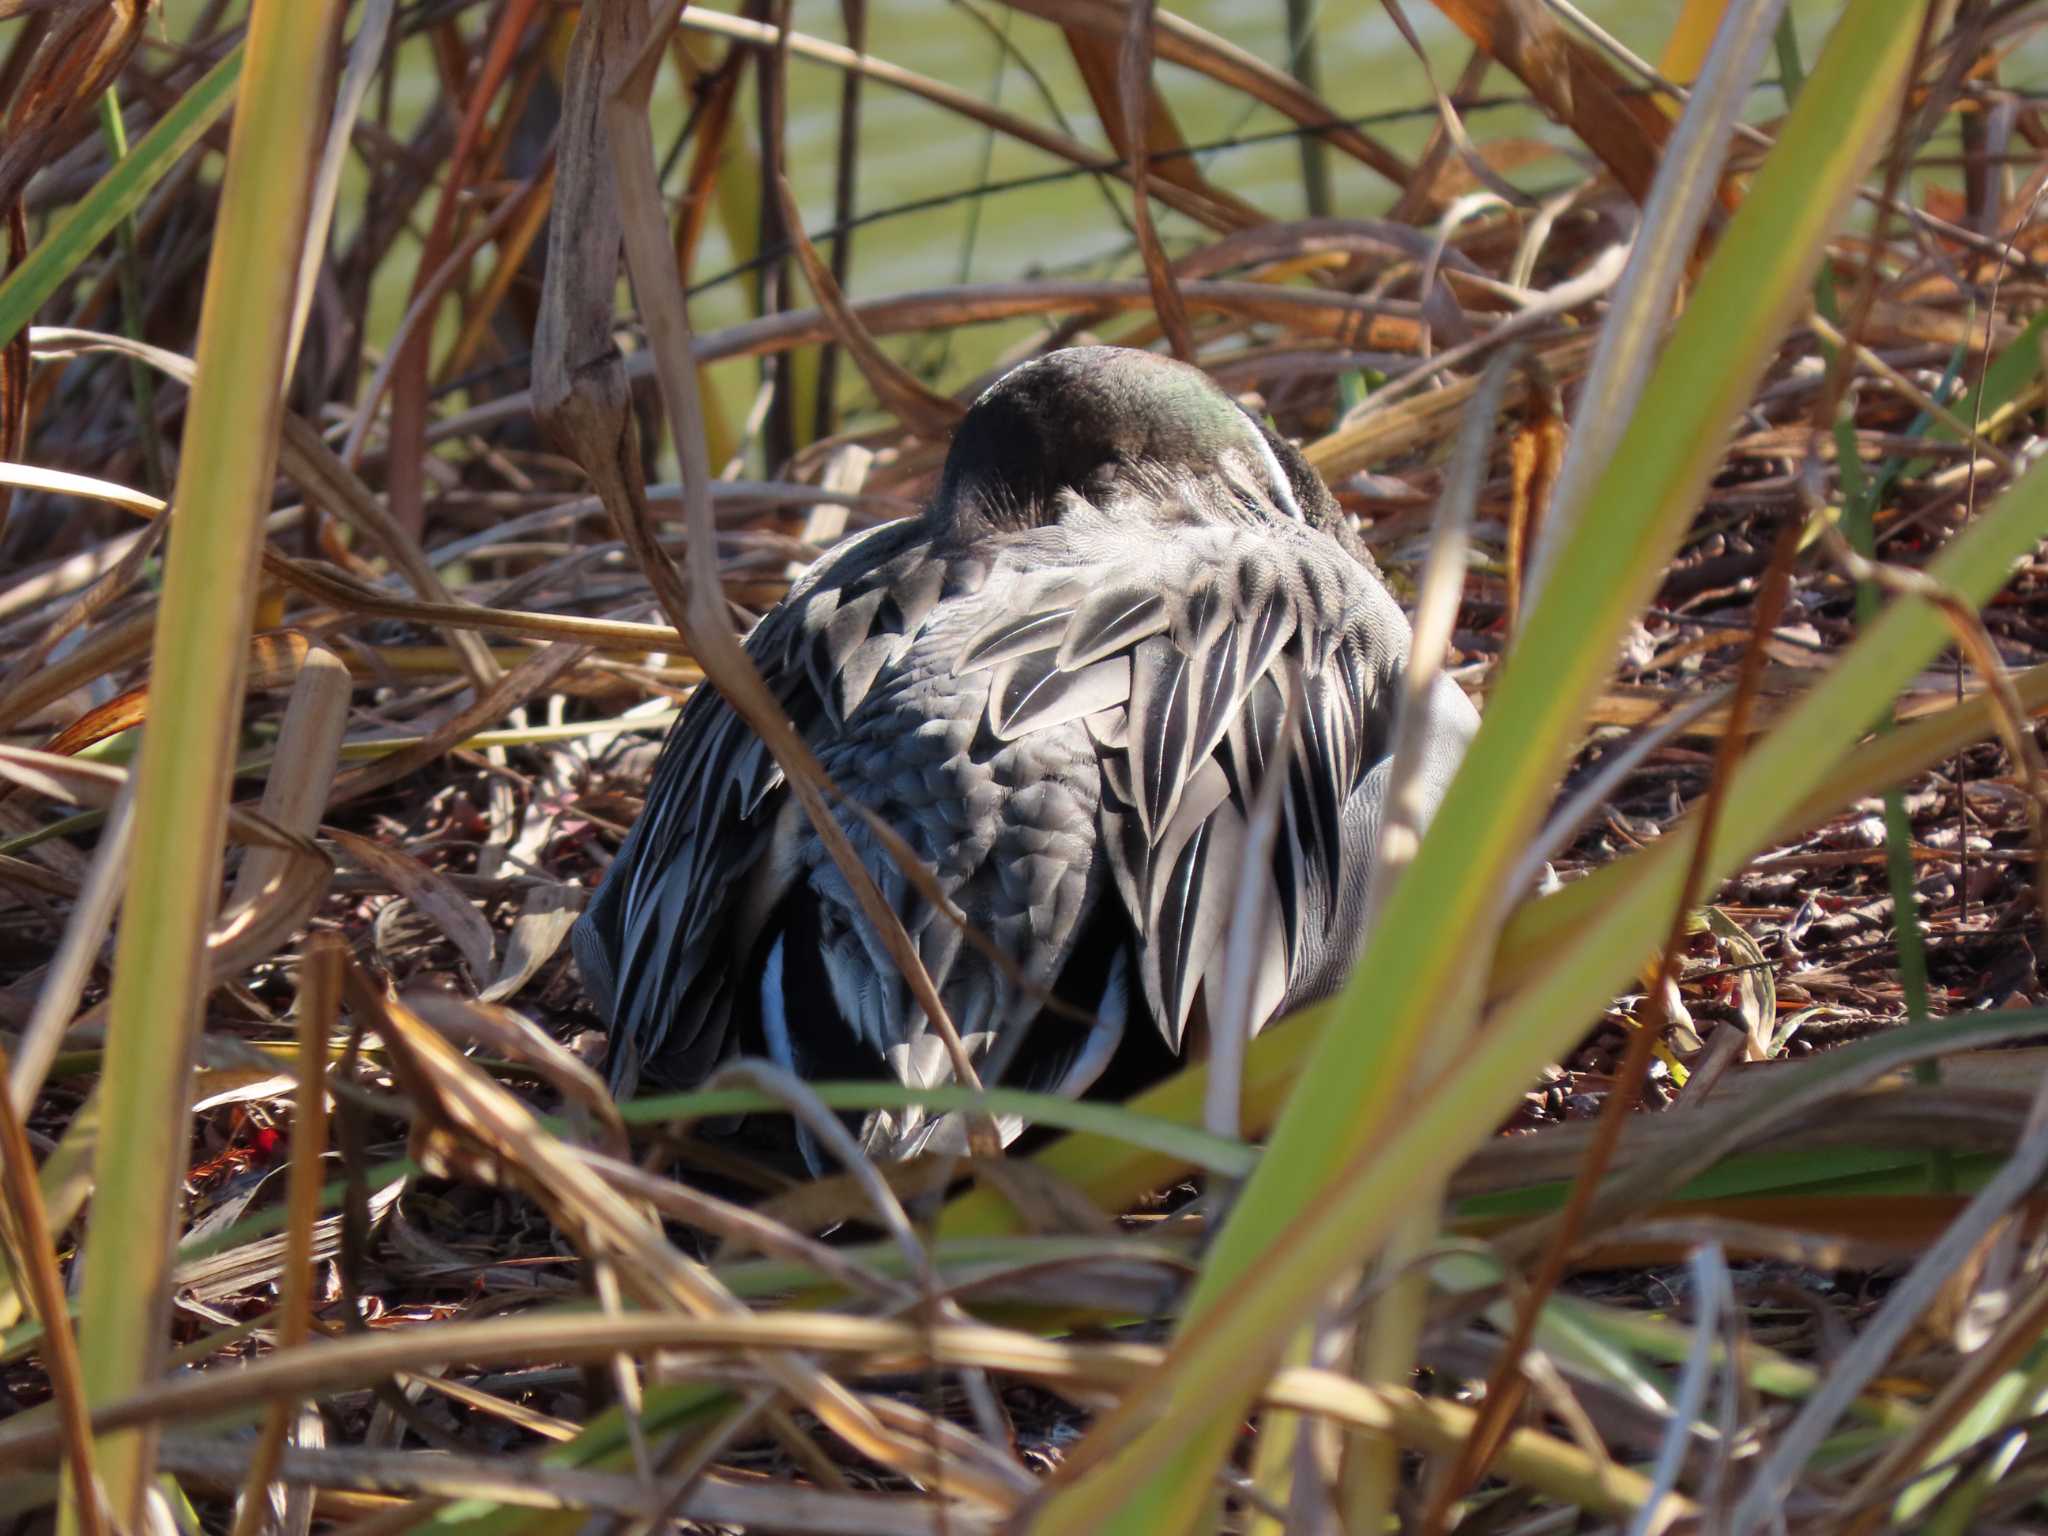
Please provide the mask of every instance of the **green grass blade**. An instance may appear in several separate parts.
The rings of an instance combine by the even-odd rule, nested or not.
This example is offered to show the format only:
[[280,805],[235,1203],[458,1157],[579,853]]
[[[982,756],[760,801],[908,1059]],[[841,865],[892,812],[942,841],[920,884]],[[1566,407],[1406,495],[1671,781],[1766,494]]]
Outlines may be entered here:
[[[155,415],[155,377],[140,357],[130,357],[128,367],[145,471],[145,487],[152,496],[168,497],[169,485],[164,449]],[[118,278],[121,303],[123,333],[138,344],[146,340],[143,334],[145,304],[142,292],[142,257],[133,213],[124,215],[117,224],[119,255]],[[101,98],[102,131],[112,160],[117,167],[130,153],[117,89],[110,85]]]
[[[1758,846],[1806,830],[1842,806],[1871,795],[1994,733],[1989,701],[1982,695],[1857,746],[1830,765],[1805,797],[1780,807],[1780,816]],[[1490,997],[1511,993],[1576,937],[1595,914],[1617,902],[1634,900],[1632,893],[1657,851],[1612,862],[1550,895],[1524,902],[1511,918],[1495,957]],[[1057,1141],[1033,1156],[1048,1172],[1084,1191],[1106,1209],[1120,1209],[1193,1167],[1133,1143],[1115,1143],[1084,1133]],[[1329,1005],[1325,1003],[1276,1023],[1251,1044],[1246,1063],[1247,1124],[1264,1126],[1299,1070]],[[1150,1119],[1185,1125],[1200,1123],[1206,1067],[1196,1062],[1129,1101],[1125,1107]],[[968,1191],[949,1205],[941,1222],[946,1233],[991,1235],[1016,1229],[1006,1205],[987,1191]],[[2016,673],[2013,686],[2030,712],[2048,708],[2048,667]]]
[[[1237,1179],[1249,1175],[1259,1158],[1257,1149],[1201,1129],[1101,1101],[1073,1101],[1053,1094],[1003,1088],[972,1091],[959,1087],[909,1088],[897,1083],[864,1082],[817,1082],[809,1085],[821,1102],[833,1109],[860,1110],[917,1107],[944,1112],[983,1110],[997,1115],[1018,1115],[1032,1124],[1088,1133],[1159,1154],[1181,1165]],[[760,1092],[738,1089],[711,1089],[635,1100],[620,1108],[627,1123],[640,1125],[731,1114],[787,1111],[787,1105]]]
[[233,100],[242,70],[245,46],[237,46],[187,91],[154,128],[106,173],[0,286],[0,344],[5,344],[29,324],[34,314],[123,219],[133,213],[156,184],[224,113]]
[[[2043,370],[2042,338],[2048,331],[2048,310],[2034,315],[2008,345],[1999,351],[1986,366],[1981,382],[1952,405],[1950,415],[1959,422],[1977,424],[1980,420],[1987,423],[2040,378]],[[1926,434],[1938,440],[1954,440],[1955,435],[1945,422],[1937,420],[1927,423]]]
[[[195,381],[187,420],[151,677],[151,711],[139,769],[133,871],[119,929],[108,1020],[103,1139],[84,1266],[83,1373],[95,1404],[131,1395],[154,1379],[163,1357],[167,1265],[189,1131],[189,1067],[207,985],[206,928],[218,901],[227,790],[237,739],[260,541],[271,497],[283,374],[310,169],[324,123],[326,61],[340,7],[336,0],[256,0],[246,47],[251,66],[242,82],[205,292]],[[101,1437],[97,1458],[115,1514],[125,1527],[139,1527],[154,1460],[152,1437],[130,1430]],[[168,153],[146,154],[155,132],[126,160],[137,194]],[[112,223],[126,208],[112,193],[95,206]],[[224,94],[238,71],[224,64],[208,77]]]
[[[1491,1129],[1501,1081],[1520,1086],[1588,1017],[1583,1010],[1558,1014],[1516,1036],[1496,1024],[1450,1080],[1464,1085],[1462,1125],[1446,1124],[1441,1089],[1417,1105],[1406,1079],[1421,1043],[1451,1007],[1474,969],[1468,936],[1489,931],[1503,894],[1496,887],[1535,828],[1593,695],[1609,674],[1624,625],[1649,597],[1709,478],[1724,435],[1808,287],[1825,239],[1894,109],[1924,6],[1897,0],[1846,12],[1661,357],[1643,398],[1561,550],[1463,768],[1416,860],[1396,889],[1363,963],[1305,1067],[1262,1160],[1204,1270],[1170,1363],[1099,1426],[1071,1465],[1078,1469],[1044,1504],[1035,1529],[1161,1533],[1186,1529],[1247,1408],[1256,1370],[1332,1277],[1364,1255],[1407,1206],[1405,1197]],[[1595,993],[1647,950],[1648,943],[1599,951]],[[1351,1198],[1341,1218],[1330,1199],[1367,1185],[1378,1202],[1368,1224]],[[1372,1149],[1392,1133],[1401,1154],[1396,1182]],[[1667,905],[1642,907],[1653,927],[1669,920]]]
[[[1602,912],[1552,970],[1500,1008],[1466,1060],[1435,1084],[1381,1146],[1367,1145],[1329,1186],[1319,1190],[1315,1207],[1276,1237],[1267,1262],[1241,1280],[1175,1353],[1180,1402],[1214,1403],[1244,1374],[1243,1362],[1270,1348],[1271,1317],[1291,1318],[1318,1296],[1325,1279],[1381,1240],[1403,1208],[1403,1195],[1482,1142],[1524,1090],[1538,1064],[1570,1046],[1631,961],[1656,941],[1679,894],[1686,841],[1681,832],[1660,842],[1652,878],[1639,881],[1631,897]],[[1938,650],[1947,636],[1941,619],[1919,602],[1893,603],[1824,686],[1813,691],[1774,736],[1754,750],[1730,785],[1709,878],[1727,874],[1778,812],[1782,793],[1796,794],[1840,745],[1861,731],[1873,699],[1882,699]],[[2003,581],[2014,559],[2048,533],[2048,467],[2039,467],[1949,550],[1935,572],[1954,589],[1980,602]],[[1170,1430],[1193,1415],[1165,1395],[1155,1380],[1154,1395],[1138,1399]],[[1826,60],[1807,94],[1820,91]],[[1279,1154],[1276,1142],[1261,1171]]]

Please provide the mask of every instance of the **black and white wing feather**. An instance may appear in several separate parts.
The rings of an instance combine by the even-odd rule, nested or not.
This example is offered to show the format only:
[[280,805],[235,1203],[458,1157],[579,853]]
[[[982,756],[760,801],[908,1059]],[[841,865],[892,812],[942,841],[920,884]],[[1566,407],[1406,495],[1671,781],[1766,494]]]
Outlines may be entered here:
[[991,671],[987,726],[1002,739],[1081,722],[1096,746],[1103,781],[1098,836],[1131,926],[1144,998],[1168,1045],[1178,1050],[1197,992],[1220,979],[1224,928],[1233,906],[1259,788],[1274,771],[1285,775],[1263,930],[1255,937],[1254,1020],[1333,989],[1349,963],[1354,933],[1332,932],[1334,920],[1363,894],[1366,774],[1389,748],[1395,677],[1407,659],[1408,626],[1377,577],[1329,540],[1292,527],[1132,528],[1105,530],[1107,544],[1073,569],[1053,570],[1005,585],[1002,604],[962,648],[959,669]]
[[[725,1018],[733,1000],[725,976],[733,905],[759,906],[759,866],[769,846],[785,776],[764,744],[713,688],[705,686],[691,698],[665,743],[647,791],[644,809],[572,937],[578,968],[611,1017],[613,1086],[628,1092],[644,1060],[663,1058],[666,1078],[687,1082],[707,1074],[725,1048]],[[811,740],[843,719],[883,661],[879,648],[867,645],[884,594],[857,600],[865,611],[842,610],[841,594],[919,545],[914,521],[887,524],[842,545],[818,565],[749,634],[745,648],[799,733]]]

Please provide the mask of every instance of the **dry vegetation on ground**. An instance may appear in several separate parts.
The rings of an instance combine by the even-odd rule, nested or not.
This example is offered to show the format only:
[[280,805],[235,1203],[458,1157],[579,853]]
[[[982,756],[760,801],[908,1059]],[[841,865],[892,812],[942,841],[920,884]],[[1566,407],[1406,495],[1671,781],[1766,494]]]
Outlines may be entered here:
[[[1468,57],[1423,154],[1399,156],[1285,72],[1117,0],[1014,0],[1022,58],[1087,80],[1103,126],[1093,135],[867,59],[846,79],[923,96],[939,132],[1005,135],[1110,189],[1076,217],[1129,220],[1113,268],[909,293],[814,227],[758,315],[689,337],[680,310],[720,198],[736,254],[786,251],[773,7],[706,17],[636,53],[647,11],[527,4],[351,5],[303,163],[305,193],[267,225],[288,257],[315,231],[256,579],[232,542],[209,552],[245,669],[225,876],[195,864],[212,936],[189,1093],[176,987],[117,975],[114,902],[180,883],[141,861],[153,811],[123,789],[168,633],[198,402],[201,294],[235,202],[221,183],[243,7],[212,3],[162,25],[134,3],[0,4],[0,208],[10,221],[0,307],[0,1021],[14,1111],[0,1119],[0,1529],[40,1530],[63,1475],[97,1464],[118,1527],[150,1454],[176,1487],[148,1516],[206,1530],[570,1530],[588,1516],[756,1531],[991,1531],[1144,1441],[1103,1411],[1158,1387],[1188,1288],[1326,1016],[1277,1029],[1245,1065],[1239,1124],[1203,1124],[1197,1077],[996,1167],[910,1167],[804,1186],[745,1161],[701,1123],[745,1101],[815,1114],[816,1099],[766,1079],[619,1111],[600,1086],[604,1038],[568,963],[566,928],[636,812],[661,725],[708,670],[732,687],[730,632],[833,538],[917,506],[985,369],[1083,336],[1188,353],[1305,445],[1404,598],[1462,509],[1471,547],[1445,663],[1485,708],[1512,661],[1582,409],[1679,110],[1638,65],[1543,4],[1439,0]],[[1741,407],[1661,576],[1533,795],[1564,810],[1512,876],[1542,894],[1468,947],[1492,1027],[1540,989],[1601,900],[1728,797],[1742,750],[1802,713],[1885,602],[1940,610],[1955,644],[1907,670],[1882,733],[1826,744],[1723,883],[1690,881],[1661,994],[1655,942],[1624,942],[1602,972],[1612,1000],[1546,1026],[1576,1043],[1523,1061],[1524,1094],[1410,1183],[1418,1209],[1304,1287],[1331,1300],[1264,1396],[1204,1519],[1236,1531],[1324,1531],[1337,1513],[1456,1533],[1757,1527],[1760,1504],[1801,1530],[2040,1530],[2048,1272],[2038,1240],[2043,1139],[2039,713],[2048,703],[2048,531],[1981,610],[1921,574],[2026,475],[2048,424],[2048,138],[2034,4],[1872,4],[1911,47],[1853,199]],[[1382,178],[1372,209],[1276,218],[1188,155],[1169,102],[1191,69]],[[103,1099],[110,1037],[175,1090],[184,1201],[163,1329],[148,1304],[157,1260],[101,1211],[110,1158],[171,1190]],[[1672,275],[1688,296],[1746,201],[1812,59],[1781,41]],[[110,1366],[94,1284],[54,1338],[45,1325],[88,1244],[129,1266],[138,1360]],[[1526,96],[1558,125],[1550,143],[1485,136],[1463,104]],[[683,407],[703,364],[759,359],[755,408]],[[646,87],[690,103],[644,169],[598,130],[647,132]],[[1690,78],[1724,9],[1694,0],[1665,63]],[[259,439],[275,384],[254,338],[239,403]],[[1001,322],[1002,354],[964,363],[935,341]],[[393,107],[399,61],[440,82],[424,112]],[[158,1424],[155,1448],[82,1432],[87,1399],[109,1429]],[[1417,1100],[1457,1063],[1396,1059]],[[838,38],[839,10],[797,7],[796,32]],[[120,155],[142,182],[95,225]],[[1638,382],[1621,407],[1682,413]],[[683,281],[649,282],[647,240]]]

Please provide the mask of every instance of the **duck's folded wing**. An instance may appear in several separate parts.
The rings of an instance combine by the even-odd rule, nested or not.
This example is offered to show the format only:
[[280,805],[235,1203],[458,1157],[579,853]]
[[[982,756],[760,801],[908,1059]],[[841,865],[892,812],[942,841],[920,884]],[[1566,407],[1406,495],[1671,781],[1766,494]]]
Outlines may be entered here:
[[[785,783],[781,768],[763,743],[714,689],[706,684],[692,697],[665,743],[647,790],[645,806],[572,937],[585,985],[605,1003],[612,1027],[614,1086],[629,1087],[642,1062],[660,1055],[666,1078],[690,1082],[709,1070],[723,1050],[735,940],[729,926],[737,908],[762,905],[749,883],[761,874]],[[850,622],[843,616],[880,577],[879,566],[902,557],[912,531],[908,523],[885,525],[841,546],[749,633],[745,648],[801,736],[814,740],[822,724],[838,717],[867,662],[860,651],[876,615]]]
[[[720,1041],[704,1026],[724,1010],[716,988],[699,985],[739,882],[757,866],[772,829],[773,817],[760,809],[784,782],[780,767],[724,700],[706,684],[686,707],[661,753],[642,812],[572,938],[585,985],[605,1002],[611,1025],[614,1086],[629,1089],[641,1062],[657,1055],[691,1057],[701,1043],[713,1059]],[[683,1067],[669,1074],[685,1080],[696,1074]]]
[[992,668],[987,727],[1004,738],[1081,717],[1096,742],[1104,777],[1102,839],[1121,897],[1137,930],[1143,994],[1169,1045],[1178,1050],[1196,993],[1218,987],[1260,789],[1274,772],[1285,772],[1270,853],[1254,874],[1267,883],[1234,947],[1249,972],[1245,999],[1255,1024],[1323,982],[1342,879],[1367,858],[1350,801],[1390,743],[1398,671],[1405,665],[1410,631],[1377,577],[1325,539],[1282,530],[1210,528],[1136,532],[1119,558],[1094,565],[1088,577],[1051,575],[1019,586],[1013,603],[968,640],[960,668]]

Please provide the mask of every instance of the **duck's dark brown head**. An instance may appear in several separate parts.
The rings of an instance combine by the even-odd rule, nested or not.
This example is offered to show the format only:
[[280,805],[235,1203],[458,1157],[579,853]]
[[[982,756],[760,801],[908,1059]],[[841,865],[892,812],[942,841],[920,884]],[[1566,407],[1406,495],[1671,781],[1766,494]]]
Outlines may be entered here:
[[1054,519],[1065,492],[1101,506],[1123,487],[1183,484],[1214,504],[1218,516],[1291,518],[1327,528],[1339,520],[1326,488],[1294,448],[1243,409],[1196,367],[1131,348],[1092,346],[1061,350],[1018,366],[982,394],[956,431],[932,513],[963,532],[1031,527]]

